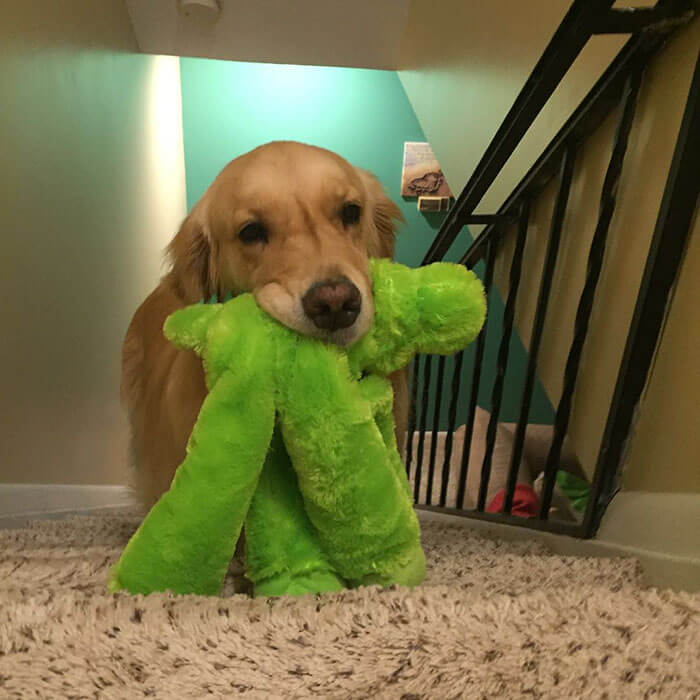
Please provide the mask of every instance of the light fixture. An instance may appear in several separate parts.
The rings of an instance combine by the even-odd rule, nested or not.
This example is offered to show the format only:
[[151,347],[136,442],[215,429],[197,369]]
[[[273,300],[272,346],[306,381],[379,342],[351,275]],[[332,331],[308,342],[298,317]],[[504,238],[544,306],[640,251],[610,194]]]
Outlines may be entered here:
[[211,21],[219,18],[221,10],[220,4],[218,0],[180,0],[180,10],[184,16],[189,18],[204,19]]

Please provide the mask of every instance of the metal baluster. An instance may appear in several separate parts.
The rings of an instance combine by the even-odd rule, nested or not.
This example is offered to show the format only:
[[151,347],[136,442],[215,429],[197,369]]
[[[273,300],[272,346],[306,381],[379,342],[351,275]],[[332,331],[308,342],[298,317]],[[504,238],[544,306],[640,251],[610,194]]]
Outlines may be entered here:
[[415,433],[417,413],[416,409],[417,393],[417,389],[419,381],[419,356],[416,356],[412,364],[411,379],[412,383],[411,390],[411,397],[409,407],[409,411],[408,430],[406,448],[405,467],[408,478],[410,479],[411,467],[413,459],[413,438]]
[[452,380],[452,391],[450,405],[448,411],[448,424],[445,445],[445,452],[442,469],[442,478],[439,505],[444,507],[446,504],[449,476],[451,471],[451,460],[453,448],[453,437],[456,424],[457,407],[461,385],[461,374],[463,362],[464,351],[460,351],[455,356]]
[[524,249],[529,219],[530,201],[525,199],[521,204],[516,242],[510,269],[508,294],[503,315],[503,328],[497,358],[497,366],[491,399],[491,413],[487,429],[486,446],[482,468],[477,507],[480,512],[485,509],[493,454],[495,446],[498,423],[502,401],[504,382],[508,366],[510,343],[512,334],[515,311],[515,307],[521,275]]
[[[488,324],[488,317],[477,339],[472,376],[472,381],[461,461],[457,495],[457,508],[464,508],[464,501],[470,452],[474,426],[485,343]],[[492,281],[497,245],[497,241],[495,237],[488,241],[486,253],[486,266],[483,283],[486,296],[488,302]],[[495,232],[500,233],[499,228]]]
[[636,107],[642,73],[638,70],[629,77],[623,100],[623,105],[616,132],[611,156],[602,189],[598,221],[590,247],[586,278],[576,314],[574,335],[565,367],[562,395],[556,412],[554,434],[544,472],[544,482],[538,516],[547,520],[564,439],[567,432],[582,353],[587,335],[597,285],[602,267],[608,232],[615,209],[620,177]]
[[515,433],[508,478],[506,496],[504,503],[504,513],[511,514],[513,495],[522,454],[537,366],[538,356],[558,252],[574,168],[576,152],[573,145],[569,145],[564,153],[560,170],[560,183],[554,208],[541,280],[532,332],[530,340],[525,380],[522,395],[518,422]]
[[432,501],[432,494],[435,468],[435,464],[439,427],[439,423],[441,408],[442,392],[444,376],[445,362],[446,360],[444,356],[440,356],[438,363],[438,368],[433,420],[433,426],[431,436],[431,443],[428,476],[426,499],[426,503],[430,505]]
[[432,359],[430,355],[426,355],[424,361],[422,399],[421,414],[419,430],[419,439],[417,449],[417,459],[414,486],[414,499],[417,504],[419,498],[423,459],[428,407],[431,376],[431,363]]

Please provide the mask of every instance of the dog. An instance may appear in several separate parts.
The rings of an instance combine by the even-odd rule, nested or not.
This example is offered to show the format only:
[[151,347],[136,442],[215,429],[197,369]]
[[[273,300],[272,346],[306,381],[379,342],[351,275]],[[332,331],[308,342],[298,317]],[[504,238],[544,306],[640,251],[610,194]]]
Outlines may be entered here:
[[[149,509],[170,486],[175,471],[185,457],[186,445],[206,394],[202,361],[193,353],[175,348],[163,336],[163,321],[174,311],[198,301],[251,291],[261,308],[284,325],[305,335],[347,347],[367,332],[373,322],[373,298],[368,266],[369,257],[393,257],[396,229],[404,217],[374,176],[327,150],[295,142],[271,142],[233,160],[219,174],[184,221],[167,250],[169,270],[137,310],[127,330],[122,350],[122,399],[128,415],[135,490],[142,505]],[[403,447],[407,425],[408,399],[406,371],[392,374],[397,442]]]

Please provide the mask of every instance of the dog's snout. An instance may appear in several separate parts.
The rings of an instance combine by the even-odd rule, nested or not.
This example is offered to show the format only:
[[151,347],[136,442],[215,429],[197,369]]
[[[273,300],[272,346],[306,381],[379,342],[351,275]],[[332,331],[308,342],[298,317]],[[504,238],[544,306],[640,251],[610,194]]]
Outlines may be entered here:
[[305,294],[302,300],[304,311],[311,321],[319,328],[332,331],[350,327],[356,320],[360,312],[362,304],[362,298],[359,289],[346,276],[318,282],[312,285]]

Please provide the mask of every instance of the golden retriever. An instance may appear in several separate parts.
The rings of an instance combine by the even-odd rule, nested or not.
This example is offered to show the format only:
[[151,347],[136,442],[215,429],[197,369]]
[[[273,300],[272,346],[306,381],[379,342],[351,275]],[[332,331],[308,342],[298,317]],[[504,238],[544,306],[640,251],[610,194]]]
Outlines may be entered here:
[[[179,308],[219,294],[252,292],[262,308],[285,325],[301,333],[346,346],[368,331],[374,316],[368,257],[392,257],[397,222],[403,220],[399,209],[387,196],[376,178],[327,150],[294,142],[272,142],[235,159],[225,167],[187,217],[168,248],[170,270],[136,312],[126,334],[122,354],[122,396],[129,416],[136,491],[143,504],[149,508],[169,486],[175,471],[184,458],[187,440],[206,394],[202,365],[196,354],[176,349],[163,337],[162,328],[167,315]],[[393,375],[397,437],[403,445],[408,405],[405,372]]]

